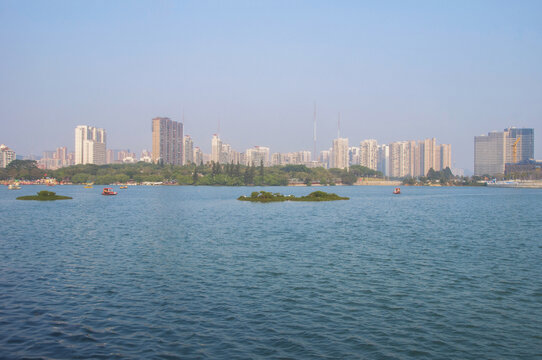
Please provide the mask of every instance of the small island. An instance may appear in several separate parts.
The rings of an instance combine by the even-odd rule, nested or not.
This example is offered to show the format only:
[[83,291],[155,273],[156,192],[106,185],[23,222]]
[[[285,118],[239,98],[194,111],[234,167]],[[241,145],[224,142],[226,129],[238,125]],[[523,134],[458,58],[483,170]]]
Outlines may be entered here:
[[38,195],[33,195],[17,197],[16,199],[19,200],[31,200],[44,201],[63,200],[72,199],[71,197],[58,195],[57,196],[55,192],[45,191],[41,191],[36,194]]
[[332,193],[328,193],[321,191],[317,191],[313,192],[306,196],[298,197],[293,196],[295,195],[285,195],[278,193],[274,193],[261,191],[259,192],[252,192],[250,197],[245,196],[241,196],[237,199],[243,201],[258,202],[265,203],[272,202],[295,201],[325,201],[346,200],[350,199],[347,197],[341,197],[336,194]]

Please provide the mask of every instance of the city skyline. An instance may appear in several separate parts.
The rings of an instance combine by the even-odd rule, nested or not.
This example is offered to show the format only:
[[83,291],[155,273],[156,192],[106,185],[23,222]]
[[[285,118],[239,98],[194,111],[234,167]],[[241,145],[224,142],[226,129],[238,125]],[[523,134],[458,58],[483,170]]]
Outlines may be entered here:
[[[535,128],[542,118],[542,104],[537,100],[542,92],[542,50],[537,46],[542,30],[537,14],[542,12],[542,3],[531,1],[516,4],[488,1],[441,4],[426,2],[388,6],[381,4],[299,2],[295,3],[163,3],[158,7],[146,2],[110,4],[104,12],[104,3],[51,2],[46,4],[3,2],[0,9],[0,43],[5,51],[4,66],[0,71],[0,116],[3,122],[2,142],[20,154],[36,154],[62,146],[71,146],[72,129],[81,123],[107,129],[109,148],[150,149],[152,144],[147,134],[149,117],[166,116],[185,124],[185,132],[208,154],[211,148],[207,140],[221,125],[220,136],[239,150],[262,144],[282,153],[313,148],[313,115],[316,102],[317,151],[326,150],[335,137],[337,113],[341,112],[341,134],[355,144],[366,139],[375,139],[380,143],[435,137],[454,148],[454,166],[473,171],[473,136],[509,127]],[[535,137],[535,158],[542,158],[542,141]]]

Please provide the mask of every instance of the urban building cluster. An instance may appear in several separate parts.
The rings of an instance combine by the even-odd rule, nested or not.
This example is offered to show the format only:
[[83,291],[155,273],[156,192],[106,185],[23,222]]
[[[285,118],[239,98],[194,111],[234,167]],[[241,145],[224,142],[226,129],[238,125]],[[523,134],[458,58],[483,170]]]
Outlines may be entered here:
[[307,150],[287,153],[270,153],[270,148],[263,146],[255,146],[242,152],[235,151],[230,145],[222,141],[218,134],[214,134],[211,140],[211,154],[203,154],[198,147],[194,147],[192,139],[187,135],[183,135],[183,124],[167,118],[156,118],[152,120],[153,162],[162,162],[167,164],[182,165],[192,163],[206,163],[210,161],[222,164],[237,163],[245,165],[261,165],[267,166],[282,165],[305,165],[309,167],[320,167],[346,169],[352,165],[362,165],[374,170],[379,170],[386,176],[396,177],[415,176],[425,176],[431,168],[436,171],[451,167],[451,145],[447,144],[437,145],[435,138],[418,141],[402,141],[384,145],[379,145],[376,140],[365,140],[357,147],[349,147],[348,139],[339,137],[333,140],[332,147],[328,150],[320,152],[318,159],[313,159],[312,152]]
[[512,165],[535,161],[534,158],[534,129],[530,128],[520,128],[510,127],[501,132],[495,131],[490,132],[486,135],[475,136],[474,141],[474,175],[479,176],[488,175],[492,176],[506,173],[506,167]]
[[[38,161],[38,167],[45,169],[53,169],[80,164],[97,164],[133,163],[139,161],[179,165],[208,163],[233,164],[273,166],[278,165],[304,165],[308,167],[317,167],[347,169],[353,165],[361,165],[380,172],[385,176],[398,178],[426,176],[430,169],[437,171],[452,167],[452,150],[450,144],[437,144],[435,138],[420,140],[399,141],[388,144],[380,144],[374,139],[363,140],[359,145],[349,147],[349,139],[339,136],[333,140],[330,148],[317,154],[307,150],[284,153],[271,153],[269,147],[257,146],[239,152],[223,141],[217,133],[211,137],[211,153],[207,154],[197,147],[190,136],[184,134],[183,124],[165,117],[157,117],[152,120],[152,151],[143,150],[139,157],[136,153],[126,149],[107,149],[107,138],[105,129],[84,125],[76,126],[75,131],[74,152],[69,152],[67,147],[60,147],[53,151],[45,151]],[[516,172],[523,172],[533,168],[539,169],[542,162],[534,160],[534,129],[510,127],[501,132],[494,131],[474,138],[474,175],[497,175]],[[15,152],[3,143],[0,147],[0,167],[5,167],[16,158]],[[453,169],[455,175],[464,175],[457,172]]]

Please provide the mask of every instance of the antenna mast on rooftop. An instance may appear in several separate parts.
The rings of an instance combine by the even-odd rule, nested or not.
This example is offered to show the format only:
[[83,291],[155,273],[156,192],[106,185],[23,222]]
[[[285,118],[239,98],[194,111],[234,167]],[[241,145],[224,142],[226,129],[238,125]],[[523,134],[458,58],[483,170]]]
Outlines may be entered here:
[[313,158],[316,162],[317,161],[316,146],[316,103],[314,103],[314,107],[313,122]]

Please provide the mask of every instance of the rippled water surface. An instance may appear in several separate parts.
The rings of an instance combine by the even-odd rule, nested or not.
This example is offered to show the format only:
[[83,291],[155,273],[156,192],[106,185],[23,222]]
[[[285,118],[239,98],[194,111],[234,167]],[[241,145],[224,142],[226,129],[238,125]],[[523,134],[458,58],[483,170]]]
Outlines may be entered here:
[[[15,196],[32,194],[45,188],[26,185],[20,192],[0,188],[0,358],[98,358],[233,359],[239,358],[344,359],[542,359],[542,190],[474,188],[403,188],[402,195],[394,196],[390,187],[334,187],[328,189],[352,200],[323,203],[286,203],[256,204],[234,200],[259,188],[191,187],[131,187],[115,197],[99,196],[101,188],[85,189],[81,186],[56,186],[54,192],[75,197],[70,201],[42,202],[14,201]],[[268,188],[274,192],[307,194],[311,188]]]

